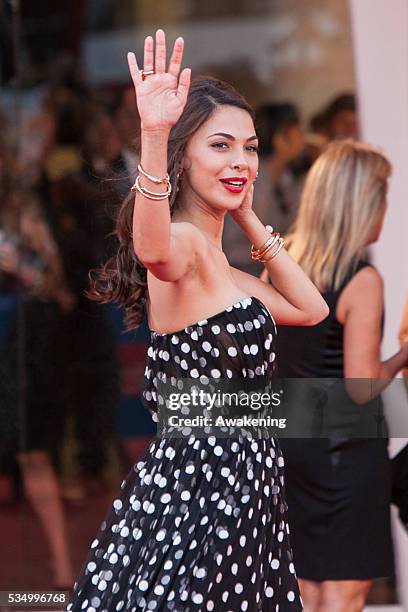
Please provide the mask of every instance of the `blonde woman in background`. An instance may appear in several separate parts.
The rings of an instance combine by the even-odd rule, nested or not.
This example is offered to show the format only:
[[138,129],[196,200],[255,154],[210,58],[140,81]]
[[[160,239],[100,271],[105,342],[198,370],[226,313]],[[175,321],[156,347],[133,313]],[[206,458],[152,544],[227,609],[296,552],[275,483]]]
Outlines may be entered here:
[[[281,326],[278,335],[278,376],[292,378],[317,378],[376,379],[377,395],[408,362],[408,342],[403,343],[400,351],[386,361],[381,361],[380,354],[383,318],[383,281],[378,271],[361,257],[365,248],[379,238],[387,205],[387,184],[392,168],[384,156],[368,146],[351,141],[338,141],[330,145],[314,164],[307,178],[298,216],[293,229],[287,239],[289,252],[321,291],[330,308],[330,316],[317,326],[305,328]],[[287,491],[294,556],[306,612],[358,612],[363,609],[373,578],[393,574],[393,560],[390,529],[390,465],[385,438],[341,438],[281,439],[286,467]],[[363,404],[373,398],[359,385],[356,411],[366,408]]]

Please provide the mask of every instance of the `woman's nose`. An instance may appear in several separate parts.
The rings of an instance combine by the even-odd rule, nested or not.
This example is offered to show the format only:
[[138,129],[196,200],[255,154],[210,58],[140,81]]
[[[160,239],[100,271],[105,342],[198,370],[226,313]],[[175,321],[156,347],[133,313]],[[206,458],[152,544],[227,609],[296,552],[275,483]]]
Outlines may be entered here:
[[234,159],[231,162],[231,168],[235,169],[240,170],[247,167],[247,162],[244,155],[242,154],[240,155],[236,155]]

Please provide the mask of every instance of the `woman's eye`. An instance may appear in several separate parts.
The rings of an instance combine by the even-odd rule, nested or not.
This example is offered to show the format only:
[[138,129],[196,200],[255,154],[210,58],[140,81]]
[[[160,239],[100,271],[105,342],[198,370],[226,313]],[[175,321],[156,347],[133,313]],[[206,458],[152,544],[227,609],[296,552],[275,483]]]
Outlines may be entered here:
[[[229,144],[225,142],[217,142],[210,145],[215,148],[222,149],[229,148]],[[246,150],[252,153],[257,153],[258,151],[258,146],[256,145],[250,145],[246,147]]]

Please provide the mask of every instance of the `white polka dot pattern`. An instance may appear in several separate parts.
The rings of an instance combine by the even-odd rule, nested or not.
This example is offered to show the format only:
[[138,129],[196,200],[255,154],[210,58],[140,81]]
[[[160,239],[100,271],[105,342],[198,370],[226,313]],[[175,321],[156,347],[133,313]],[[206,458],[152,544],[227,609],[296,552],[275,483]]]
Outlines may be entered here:
[[[121,490],[91,547],[67,610],[75,612],[147,611],[151,610],[180,612],[199,611],[298,612],[302,609],[289,540],[283,485],[283,461],[278,444],[274,439],[253,439],[250,434],[231,439],[210,437],[196,439],[192,434],[183,438],[155,438],[122,484]],[[147,357],[144,399],[153,419],[163,399],[158,392],[158,380],[168,380],[179,387],[183,377],[199,378],[202,385],[211,378],[272,377],[275,356],[273,352],[276,327],[266,308],[255,298],[245,298],[223,311],[175,333],[159,335],[152,331]]]

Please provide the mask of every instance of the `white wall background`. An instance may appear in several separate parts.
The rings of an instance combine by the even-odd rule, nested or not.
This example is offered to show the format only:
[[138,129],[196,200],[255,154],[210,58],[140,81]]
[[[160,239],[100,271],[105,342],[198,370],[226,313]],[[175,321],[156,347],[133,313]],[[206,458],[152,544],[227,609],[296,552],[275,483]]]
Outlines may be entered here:
[[354,36],[355,65],[363,139],[371,144],[381,147],[392,162],[394,168],[389,196],[389,207],[381,239],[373,250],[375,262],[385,279],[386,304],[386,324],[384,342],[384,355],[388,355],[397,348],[397,333],[404,303],[408,293],[408,89],[408,0],[351,0],[352,25]]
[[[350,8],[354,43],[355,73],[357,84],[363,140],[382,148],[393,164],[394,169],[389,196],[389,208],[381,239],[373,249],[374,261],[385,280],[385,297],[386,321],[382,355],[387,358],[398,349],[397,335],[404,303],[408,295],[408,82],[408,0],[350,0]],[[394,516],[394,529],[399,591],[404,610],[408,610],[408,537]],[[388,403],[387,411],[391,418],[398,388],[394,385],[385,399]],[[392,438],[390,448],[394,453],[408,441],[401,438]]]

